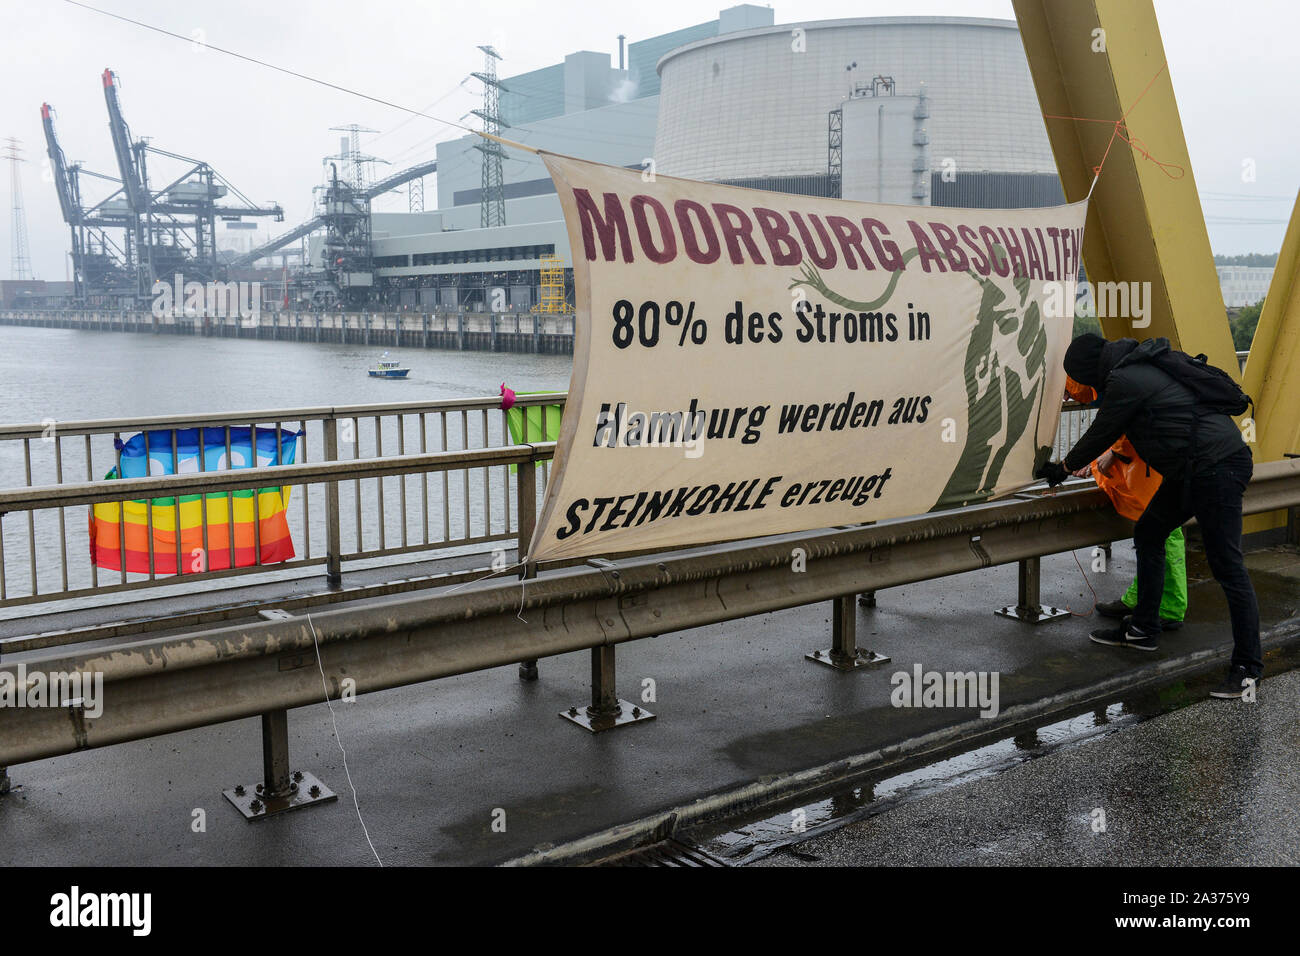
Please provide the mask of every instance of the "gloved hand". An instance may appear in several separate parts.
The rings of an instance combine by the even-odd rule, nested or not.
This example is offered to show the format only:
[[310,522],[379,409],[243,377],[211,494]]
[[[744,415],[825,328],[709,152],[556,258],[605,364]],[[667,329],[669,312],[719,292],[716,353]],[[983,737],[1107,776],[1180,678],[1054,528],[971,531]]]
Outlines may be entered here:
[[1049,461],[1040,466],[1034,473],[1034,477],[1046,480],[1049,486],[1053,487],[1062,483],[1067,479],[1067,473],[1062,463]]

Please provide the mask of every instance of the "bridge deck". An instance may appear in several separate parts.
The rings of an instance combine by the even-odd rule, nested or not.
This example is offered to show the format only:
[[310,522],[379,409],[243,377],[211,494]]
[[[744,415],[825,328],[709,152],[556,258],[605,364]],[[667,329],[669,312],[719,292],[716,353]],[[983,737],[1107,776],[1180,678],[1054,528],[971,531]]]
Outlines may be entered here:
[[[927,671],[999,670],[1002,711],[1182,661],[1229,645],[1224,601],[1197,555],[1191,555],[1192,609],[1188,627],[1165,637],[1159,654],[1140,654],[1092,645],[1085,636],[1098,620],[1077,618],[1031,627],[992,616],[993,607],[1015,598],[1016,568],[1005,566],[880,592],[877,609],[859,609],[859,644],[891,655],[893,661],[876,670],[845,674],[803,661],[803,653],[828,645],[830,605],[790,610],[621,646],[618,654],[620,696],[637,701],[644,678],[656,682],[655,721],[592,737],[557,717],[558,711],[589,699],[589,654],[577,653],[543,661],[538,683],[521,683],[509,667],[366,695],[334,707],[366,824],[385,863],[493,863],[688,802],[698,796],[898,743],[968,721],[974,711],[891,708],[891,675],[920,663]],[[289,725],[292,765],[315,773],[340,794],[340,801],[249,825],[221,796],[222,788],[259,779],[261,758],[259,721],[251,719],[13,767],[12,776],[21,789],[0,801],[0,864],[372,864],[323,704],[293,711]],[[1297,601],[1300,555],[1280,548],[1250,555],[1271,657],[1300,641]],[[1069,554],[1043,558],[1043,601],[1080,609],[1091,607],[1091,595]],[[1113,598],[1132,573],[1131,546],[1116,543],[1111,575],[1090,575],[1103,600]],[[192,832],[193,811],[206,811],[206,833]],[[493,810],[505,810],[506,832],[493,832]]]

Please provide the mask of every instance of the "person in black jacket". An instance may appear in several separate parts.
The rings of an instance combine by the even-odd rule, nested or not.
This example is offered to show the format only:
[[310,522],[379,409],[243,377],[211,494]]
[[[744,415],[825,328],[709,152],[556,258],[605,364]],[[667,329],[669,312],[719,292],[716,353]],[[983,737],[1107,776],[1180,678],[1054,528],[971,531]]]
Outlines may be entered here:
[[1108,342],[1099,335],[1085,334],[1072,341],[1063,360],[1069,377],[1098,391],[1101,403],[1093,423],[1061,462],[1044,464],[1035,475],[1055,485],[1102,454],[1121,435],[1126,435],[1140,456],[1165,478],[1134,529],[1137,563],[1138,600],[1132,615],[1120,627],[1094,631],[1090,638],[1097,643],[1146,650],[1157,650],[1161,624],[1158,611],[1164,576],[1164,542],[1170,533],[1194,516],[1198,521],[1210,569],[1225,593],[1231,618],[1234,646],[1228,677],[1210,695],[1219,698],[1253,697],[1262,673],[1258,605],[1241,550],[1242,496],[1253,471],[1252,456],[1231,417],[1198,406],[1192,391],[1150,360],[1171,348],[1166,338]]

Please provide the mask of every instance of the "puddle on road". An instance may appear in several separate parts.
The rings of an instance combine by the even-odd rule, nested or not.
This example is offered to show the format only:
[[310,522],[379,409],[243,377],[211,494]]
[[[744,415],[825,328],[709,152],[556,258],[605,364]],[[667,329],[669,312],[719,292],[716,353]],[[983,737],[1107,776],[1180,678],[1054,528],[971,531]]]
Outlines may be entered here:
[[[814,802],[788,803],[782,811],[737,824],[735,817],[726,823],[697,828],[683,839],[733,866],[741,866],[808,839],[924,796],[1006,771],[1018,765],[1064,748],[1079,746],[1138,723],[1207,699],[1208,688],[1222,677],[1216,667],[1212,674],[1130,694],[1114,701],[935,761],[887,768]],[[1300,648],[1273,651],[1265,655],[1266,675],[1277,675],[1300,666]]]

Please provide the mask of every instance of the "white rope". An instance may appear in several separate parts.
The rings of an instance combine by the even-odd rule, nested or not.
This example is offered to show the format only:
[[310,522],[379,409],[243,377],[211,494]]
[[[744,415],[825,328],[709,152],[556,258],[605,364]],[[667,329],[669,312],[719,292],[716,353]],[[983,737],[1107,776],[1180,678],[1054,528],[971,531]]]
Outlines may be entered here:
[[1085,198],[1085,202],[1088,202],[1091,198],[1094,189],[1100,178],[1100,168],[1095,175],[1091,185]]
[[309,613],[307,619],[312,635],[327,706],[329,712],[335,739],[342,755],[343,765],[357,815],[367,842],[378,864],[382,869],[384,865],[373,844],[360,810],[356,789],[353,783],[347,761],[346,751],[340,738],[321,658],[318,639]]
[[[468,581],[449,589],[447,593],[452,593],[470,585],[475,584],[494,576],[525,566],[527,562],[526,555],[524,559],[501,569],[492,571],[481,577]],[[525,624],[530,623],[522,616],[522,612],[525,601],[525,586],[527,579],[520,577],[521,595],[520,604],[516,617]]]

